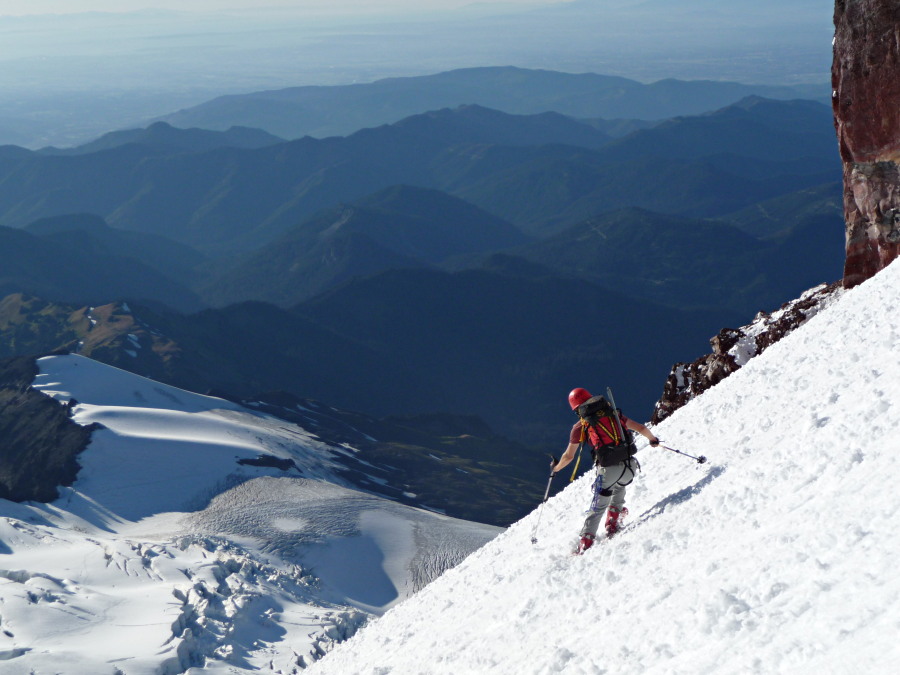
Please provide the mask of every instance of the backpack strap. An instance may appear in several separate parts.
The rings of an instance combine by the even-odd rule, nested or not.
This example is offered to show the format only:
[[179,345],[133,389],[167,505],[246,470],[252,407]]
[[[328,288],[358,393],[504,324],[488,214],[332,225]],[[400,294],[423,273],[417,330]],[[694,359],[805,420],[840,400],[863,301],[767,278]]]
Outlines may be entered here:
[[[608,438],[612,439],[612,443],[606,443],[602,446],[611,445],[618,445],[622,442],[622,438],[619,433],[618,430],[619,425],[611,423],[607,424],[603,424],[603,418],[597,420],[596,424],[592,426],[598,427],[605,433]],[[583,439],[587,428],[589,426],[587,420],[582,420],[582,437]],[[618,414],[616,411],[614,414]]]
[[[606,416],[595,421],[590,427],[594,429],[598,444],[592,447],[592,456],[596,465],[604,467],[631,457],[633,453],[633,446],[631,440],[623,434],[621,425],[618,419],[615,420],[616,424]],[[610,440],[604,442],[601,432]],[[618,410],[614,414],[618,415]]]

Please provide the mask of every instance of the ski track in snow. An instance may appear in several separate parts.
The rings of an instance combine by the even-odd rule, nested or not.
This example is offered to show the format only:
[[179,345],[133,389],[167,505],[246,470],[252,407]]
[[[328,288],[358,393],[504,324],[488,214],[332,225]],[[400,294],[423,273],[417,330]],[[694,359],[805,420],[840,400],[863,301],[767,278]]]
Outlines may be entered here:
[[[498,533],[499,529],[411,508],[354,489],[336,474],[335,454],[353,451],[324,443],[300,427],[216,398],[202,396],[157,383],[76,355],[41,358],[34,387],[61,401],[77,400],[72,419],[81,424],[102,423],[78,461],[82,468],[72,488],[60,488],[60,498],[51,504],[0,502],[0,674],[147,675],[250,672],[297,673],[358,630],[366,621],[398,603]],[[292,460],[297,468],[286,471],[237,463],[263,454]]]
[[710,458],[704,465],[662,449],[641,449],[643,471],[629,491],[630,525],[615,539],[602,541],[582,556],[569,555],[590,499],[590,476],[583,477],[543,506],[537,545],[529,543],[539,513],[533,512],[413,597],[363,629],[309,669],[308,673],[390,675],[460,673],[598,674],[900,673],[900,543],[900,491],[900,263],[849,292],[806,324],[660,424],[655,431],[668,445]]

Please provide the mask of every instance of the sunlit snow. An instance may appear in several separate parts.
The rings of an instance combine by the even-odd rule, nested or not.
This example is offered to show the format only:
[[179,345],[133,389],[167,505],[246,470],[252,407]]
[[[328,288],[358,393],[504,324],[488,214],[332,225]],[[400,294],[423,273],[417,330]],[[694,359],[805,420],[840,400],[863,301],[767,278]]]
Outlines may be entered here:
[[[336,454],[353,451],[326,443],[300,427],[217,398],[188,393],[75,355],[42,358],[34,387],[64,402],[75,398],[74,421],[103,424],[78,460],[82,468],[73,487],[60,489],[60,498],[51,504],[0,502],[0,673],[138,675],[265,670],[276,673],[296,673],[358,629],[369,618],[399,602],[491,538],[500,530],[404,506],[355,489],[336,474]],[[263,455],[294,461],[294,467],[286,471],[237,463]]]
[[[301,672],[334,674],[551,673],[891,673],[900,671],[900,578],[897,574],[900,464],[900,263],[849,292],[657,427],[656,432],[670,446],[710,458],[705,465],[665,450],[641,448],[642,473],[629,490],[630,522],[621,534],[576,557],[569,554],[591,495],[587,476],[497,537],[494,530],[393,503],[343,484],[334,472],[336,457],[353,449],[333,447],[298,427],[217,399],[190,394],[75,356],[45,358],[35,386],[63,401],[75,397],[75,420],[104,424],[84,454],[79,480],[52,505],[0,503],[0,673],[96,673]],[[288,472],[237,464],[237,460],[262,454],[294,460]],[[474,553],[450,571],[440,572],[474,549]]]
[[590,478],[586,476],[544,505],[536,545],[529,543],[538,513],[532,513],[412,598],[393,609],[309,669],[316,674],[514,673],[518,674],[887,673],[900,672],[900,489],[900,262],[850,292],[657,427],[656,433],[673,447],[709,457],[706,465],[658,448],[640,451],[643,472],[628,493],[631,523],[617,538],[600,542],[581,557],[569,553],[590,499]]

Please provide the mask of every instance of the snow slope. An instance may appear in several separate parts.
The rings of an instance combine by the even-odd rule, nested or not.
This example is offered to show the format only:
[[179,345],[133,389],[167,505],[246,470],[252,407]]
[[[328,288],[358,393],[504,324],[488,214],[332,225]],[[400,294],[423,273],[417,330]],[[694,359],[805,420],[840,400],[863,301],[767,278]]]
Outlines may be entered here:
[[[0,674],[130,675],[254,671],[294,674],[359,628],[373,614],[381,614],[497,534],[498,528],[462,521],[392,502],[354,488],[335,473],[339,457],[354,453],[352,448],[327,444],[301,427],[217,398],[195,395],[75,355],[42,358],[34,387],[62,401],[77,400],[73,419],[80,424],[102,423],[78,461],[83,466],[73,487],[60,489],[60,498],[52,504],[0,502]],[[262,457],[293,461],[289,470],[239,463]]]
[[629,493],[630,525],[619,537],[601,542],[581,557],[568,555],[590,497],[589,476],[581,479],[544,505],[536,545],[529,543],[538,518],[533,512],[405,603],[394,608],[310,668],[308,673],[392,675],[423,673],[636,674],[717,673],[900,673],[900,434],[900,264],[895,263],[874,278],[844,294],[840,300],[657,427],[656,434],[675,448],[709,457],[705,465],[661,449],[642,449],[643,472]]

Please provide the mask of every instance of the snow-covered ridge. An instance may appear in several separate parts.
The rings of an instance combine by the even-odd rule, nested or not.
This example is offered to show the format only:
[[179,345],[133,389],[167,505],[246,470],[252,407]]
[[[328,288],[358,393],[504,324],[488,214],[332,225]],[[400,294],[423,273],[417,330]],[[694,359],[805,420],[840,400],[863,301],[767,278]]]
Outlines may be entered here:
[[590,499],[590,476],[581,479],[544,505],[535,546],[530,543],[539,513],[532,513],[412,598],[385,614],[310,668],[310,673],[391,675],[461,673],[598,674],[891,673],[900,671],[900,577],[897,573],[900,464],[900,264],[896,263],[844,296],[658,426],[655,433],[675,448],[709,456],[703,465],[662,449],[641,449],[643,472],[629,492],[630,524],[624,532],[577,557],[568,554]]
[[275,673],[298,673],[367,621],[408,596],[495,535],[499,529],[454,519],[393,502],[350,486],[336,471],[352,448],[330,445],[302,427],[221,399],[189,393],[79,356],[44,357],[33,387],[61,401],[71,401],[73,418],[79,424],[103,424],[78,459],[82,467],[72,488],[60,488],[60,498],[51,504],[0,502],[0,673],[157,675],[207,671],[229,673],[262,669]]

